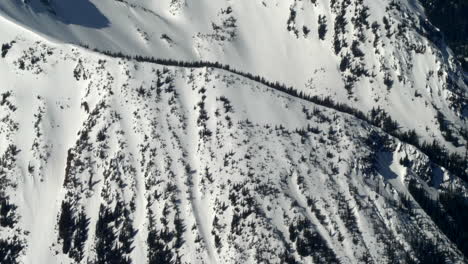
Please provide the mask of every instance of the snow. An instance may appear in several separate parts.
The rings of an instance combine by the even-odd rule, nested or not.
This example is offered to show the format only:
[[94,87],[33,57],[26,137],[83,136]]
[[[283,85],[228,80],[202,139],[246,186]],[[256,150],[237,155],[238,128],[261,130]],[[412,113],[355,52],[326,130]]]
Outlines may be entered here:
[[[184,224],[183,243],[177,248],[175,238],[164,244],[177,258],[188,263],[256,263],[261,256],[279,264],[284,251],[304,263],[315,262],[313,256],[301,256],[289,230],[297,219],[307,218],[312,224],[310,229],[324,239],[328,248],[344,263],[358,263],[367,251],[374,260],[384,259],[390,239],[399,242],[410,252],[404,229],[421,230],[397,205],[408,193],[406,185],[414,177],[426,183],[433,179],[437,188],[454,179],[444,168],[435,166],[433,178],[427,179],[416,173],[418,168],[433,165],[429,159],[415,148],[391,138],[393,148],[386,152],[373,153],[365,140],[373,133],[384,135],[382,131],[349,115],[299,99],[226,71],[212,68],[177,68],[110,57],[78,46],[82,44],[102,50],[189,61],[199,60],[218,61],[234,68],[289,85],[307,94],[329,96],[365,111],[380,106],[399,122],[403,129],[415,129],[426,139],[437,138],[452,151],[463,151],[444,140],[434,116],[441,111],[457,130],[468,128],[459,109],[454,108],[449,99],[458,95],[447,87],[447,75],[457,81],[459,69],[447,63],[451,56],[419,33],[412,23],[404,37],[386,37],[381,17],[387,16],[398,22],[409,23],[423,13],[409,2],[401,7],[415,14],[386,11],[387,1],[363,1],[369,6],[370,20],[381,22],[380,41],[374,48],[372,29],[365,29],[366,40],[361,47],[365,55],[361,62],[375,76],[358,79],[351,97],[344,88],[344,79],[350,71],[340,72],[341,57],[350,52],[349,48],[336,55],[333,50],[333,22],[337,13],[326,0],[308,1],[200,1],[196,4],[183,1],[56,1],[52,7],[57,15],[52,15],[38,0],[26,5],[20,1],[4,0],[0,5],[1,43],[15,42],[4,58],[0,58],[0,94],[11,91],[11,100],[17,109],[0,108],[0,119],[8,117],[18,123],[18,130],[0,122],[0,155],[11,143],[21,150],[8,177],[18,185],[8,190],[9,197],[18,207],[19,222],[14,230],[1,229],[2,233],[18,233],[27,242],[20,260],[24,263],[76,263],[62,248],[58,221],[63,200],[71,203],[76,213],[84,211],[89,219],[88,237],[84,246],[84,262],[96,257],[96,226],[101,205],[113,209],[120,200],[131,213],[126,217],[137,231],[129,258],[135,263],[147,263],[150,250],[147,238],[151,231],[176,230],[176,216],[180,216]],[[231,14],[236,20],[236,38],[219,42],[212,24],[221,25]],[[325,40],[319,40],[317,32],[319,14],[327,17],[328,31]],[[291,8],[295,10],[299,36],[286,30]],[[396,81],[389,91],[383,83],[384,72],[379,69],[387,67]],[[463,262],[463,257],[446,238],[442,242],[452,246],[450,253],[453,262]],[[350,21],[344,39],[352,40],[359,31]],[[412,44],[425,45],[428,50],[422,55],[405,48]],[[420,214],[421,220],[436,234],[442,234],[426,215]],[[378,158],[378,170],[373,173],[368,172],[369,156]],[[411,168],[403,167],[399,160],[407,156],[416,164]],[[76,9],[91,15],[89,20],[75,14]],[[466,99],[467,87],[461,83],[459,94]],[[312,29],[307,38],[302,33],[302,26]],[[300,135],[308,126],[320,130]],[[228,110],[220,97],[229,101],[233,110]],[[234,227],[234,218],[248,212]],[[351,208],[351,215],[342,212],[345,204]],[[199,132],[208,129],[213,134],[205,136]],[[160,37],[166,33],[174,43]],[[211,178],[204,173],[207,167],[211,173]],[[33,55],[40,59],[32,63]],[[313,208],[310,199],[317,201]]]
[[[431,71],[436,73],[440,70],[449,75],[460,74],[459,69],[448,66],[446,55],[439,54],[437,46],[421,36],[416,28],[418,17],[424,17],[421,7],[402,0],[400,13],[393,10],[387,11],[387,1],[365,1],[364,5],[369,7],[369,25],[375,22],[380,23],[380,40],[375,48],[371,43],[376,39],[370,28],[363,29],[366,38],[361,47],[364,53],[365,68],[376,77],[363,77],[356,85],[353,95],[350,99],[342,81],[347,77],[339,69],[341,59],[350,49],[335,56],[333,49],[333,21],[337,15],[326,0],[322,0],[315,3],[298,1],[246,1],[233,3],[225,2],[200,1],[195,4],[182,1],[166,1],[155,3],[148,1],[87,1],[63,4],[60,0],[51,6],[58,15],[49,14],[35,1],[28,5],[11,0],[6,0],[0,6],[3,17],[16,22],[38,33],[66,43],[84,44],[101,49],[133,55],[141,55],[190,61],[200,59],[225,63],[243,71],[261,75],[268,79],[281,82],[313,95],[330,95],[341,101],[352,104],[366,112],[373,107],[379,106],[387,111],[406,128],[415,129],[428,140],[433,136],[443,142],[443,138],[440,133],[427,133],[426,126],[433,132],[437,127],[427,125],[433,122],[436,109],[441,109],[445,116],[459,124],[463,109],[455,110],[446,103],[454,92],[443,88],[445,79],[435,78],[426,84],[426,75]],[[230,16],[235,17],[234,39],[221,41],[216,39],[213,24],[221,25]],[[346,30],[350,33],[343,37],[350,42],[359,31],[356,24],[351,23],[353,12],[351,7],[346,15],[348,22]],[[382,68],[388,68],[393,72],[394,86],[388,93],[382,84]],[[325,41],[319,40],[317,32],[319,15],[324,15],[327,19],[328,32]],[[298,37],[287,31],[287,21],[290,15],[289,9],[296,11],[296,19],[293,26],[301,31]],[[414,45],[424,45],[427,49],[424,54],[400,51]],[[85,9],[92,15],[86,20],[70,15],[77,9]],[[397,24],[415,24],[414,28],[409,28],[407,33],[401,36],[397,33]],[[382,24],[383,16],[390,18],[392,35],[388,37]],[[312,31],[306,38],[302,33],[302,25]],[[468,90],[464,84],[460,84],[465,97]],[[162,34],[172,39],[173,44],[168,44]],[[397,75],[403,75],[403,81],[397,81]],[[457,150],[452,144],[446,144],[450,149]],[[421,98],[415,96],[416,92],[422,94]],[[362,7],[354,3],[356,10]],[[433,104],[427,105],[429,99]]]

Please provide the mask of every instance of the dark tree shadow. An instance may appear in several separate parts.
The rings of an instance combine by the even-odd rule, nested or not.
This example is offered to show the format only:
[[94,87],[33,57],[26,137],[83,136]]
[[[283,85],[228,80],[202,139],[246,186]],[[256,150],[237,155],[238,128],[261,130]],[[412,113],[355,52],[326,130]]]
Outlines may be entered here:
[[72,25],[77,25],[92,28],[104,28],[109,26],[110,22],[104,14],[89,0],[31,0],[28,4],[33,11],[37,13],[48,13],[52,19],[55,19],[65,24]]
[[[468,118],[468,104],[467,107],[466,105],[462,111],[462,113],[463,117]],[[467,86],[468,84],[468,76],[467,74],[466,80]]]

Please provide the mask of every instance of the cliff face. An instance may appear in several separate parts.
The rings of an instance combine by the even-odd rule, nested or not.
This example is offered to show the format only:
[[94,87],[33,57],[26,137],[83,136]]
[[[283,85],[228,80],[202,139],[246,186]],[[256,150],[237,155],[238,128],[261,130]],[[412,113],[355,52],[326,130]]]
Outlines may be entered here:
[[0,257],[2,263],[390,263],[463,263],[466,259],[466,200],[467,90],[459,67],[437,29],[426,20],[419,3],[412,1],[225,1],[190,3],[182,1],[5,1],[0,4],[1,51],[0,66]]

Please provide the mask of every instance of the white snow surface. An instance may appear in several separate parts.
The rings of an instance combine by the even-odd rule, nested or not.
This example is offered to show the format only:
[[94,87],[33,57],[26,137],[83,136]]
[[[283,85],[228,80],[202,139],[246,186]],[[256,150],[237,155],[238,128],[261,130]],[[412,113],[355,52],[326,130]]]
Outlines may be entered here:
[[[307,94],[329,96],[367,112],[374,107],[380,107],[385,110],[405,128],[415,129],[427,140],[434,138],[444,142],[435,117],[438,110],[452,123],[455,134],[462,128],[467,129],[466,118],[466,104],[468,89],[463,81],[463,74],[442,39],[434,36],[437,31],[427,22],[422,8],[416,1],[364,0],[355,1],[343,0],[336,1],[324,0],[305,1],[297,0],[216,1],[202,0],[194,2],[183,0],[152,1],[148,0],[86,0],[74,1],[54,0],[47,6],[39,0],[4,0],[0,5],[0,14],[7,19],[45,36],[67,43],[82,44],[105,51],[121,52],[130,55],[139,55],[188,61],[200,60],[215,61],[230,65],[237,69],[287,84]],[[319,33],[319,17],[324,17],[327,32],[321,41]],[[341,72],[340,65],[347,54],[351,65]],[[448,143],[447,147],[453,150],[464,151],[463,144],[455,145]],[[341,13],[346,22],[342,27],[336,22]],[[340,50],[335,52],[335,42],[342,42]],[[384,82],[386,78],[393,83],[389,89]],[[345,87],[350,81],[353,88],[348,91]],[[454,104],[453,101],[464,102],[463,106]]]
[[[346,8],[347,24],[341,34],[335,27],[335,20],[347,1],[336,0],[296,1],[192,1],[107,0],[45,1],[3,0],[0,4],[0,44],[11,43],[0,64],[0,175],[5,183],[1,190],[17,208],[17,222],[11,227],[0,227],[0,239],[12,241],[15,236],[24,246],[17,260],[21,263],[93,263],[101,257],[99,223],[105,208],[122,212],[108,224],[118,237],[108,242],[110,247],[121,248],[130,240],[132,250],[121,255],[132,263],[165,263],[162,259],[152,258],[152,254],[165,252],[174,263],[283,263],[290,257],[300,263],[331,263],[338,259],[343,263],[360,263],[368,256],[376,263],[390,262],[389,251],[412,254],[409,235],[436,238],[443,244],[452,263],[464,263],[464,257],[424,212],[408,213],[402,205],[401,199],[408,196],[407,183],[411,178],[426,182],[436,179],[439,186],[453,185],[466,186],[444,169],[434,164],[416,148],[387,135],[380,129],[354,117],[292,96],[230,72],[212,68],[182,68],[107,56],[90,49],[186,61],[205,60],[229,65],[236,69],[289,85],[305,94],[328,96],[366,112],[381,107],[406,130],[414,129],[426,140],[438,139],[451,151],[463,153],[466,143],[461,131],[468,129],[465,105],[468,91],[459,68],[445,44],[429,37],[421,22],[425,19],[422,8],[413,1],[399,1],[397,9],[385,0],[352,1]],[[60,226],[63,204],[70,205],[75,222],[82,212],[88,221],[85,243],[81,247],[73,240],[70,252],[64,252]],[[443,114],[459,143],[455,145],[444,137],[436,117],[438,110]],[[319,238],[319,250],[307,253],[300,249],[301,239],[307,242],[308,232]],[[376,151],[367,142],[373,137],[389,138],[391,148]],[[354,80],[351,92],[345,89],[346,80],[359,66],[369,73]],[[368,24],[359,29],[353,18],[367,6]],[[319,17],[326,17],[327,32],[323,40],[318,37]],[[362,57],[353,53],[352,42],[362,34],[364,39],[359,45]],[[337,53],[334,47],[334,35],[348,44]],[[131,239],[119,237],[126,233],[126,223],[137,231]],[[340,63],[348,53],[352,65],[341,72]],[[414,162],[411,168],[403,167],[399,161],[406,156]],[[386,74],[394,81],[390,89],[384,82]],[[383,16],[390,21],[389,29],[384,28]],[[12,157],[7,155],[12,145],[17,149]],[[427,168],[432,168],[433,175],[424,174]]]

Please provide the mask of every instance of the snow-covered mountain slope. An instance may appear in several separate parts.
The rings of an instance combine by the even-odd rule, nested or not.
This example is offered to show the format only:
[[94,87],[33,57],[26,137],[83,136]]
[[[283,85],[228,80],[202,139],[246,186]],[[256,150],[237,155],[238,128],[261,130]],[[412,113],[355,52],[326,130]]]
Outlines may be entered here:
[[[426,216],[419,211],[411,212],[400,202],[407,194],[405,185],[412,176],[425,183],[419,172],[434,166],[415,149],[387,136],[377,129],[353,117],[297,99],[227,72],[208,68],[192,70],[115,59],[68,46],[18,38],[1,61],[2,83],[2,139],[1,152],[7,163],[2,168],[7,184],[4,189],[10,203],[19,206],[15,210],[15,225],[2,231],[19,239],[24,255],[18,258],[28,263],[65,263],[95,260],[99,263],[120,263],[121,258],[135,263],[154,262],[157,258],[185,262],[237,263],[242,262],[257,263],[262,259],[280,263],[287,260],[356,263],[364,259],[389,260],[413,252],[407,237],[420,236],[434,239],[446,246],[451,259],[462,261],[463,257]],[[416,163],[407,169],[398,162],[407,156]],[[433,167],[435,181],[446,181],[448,176],[438,175]],[[384,142],[387,147],[375,146]]]
[[[4,0],[0,5],[0,12],[6,18],[47,36],[66,42],[85,45],[105,51],[120,52],[130,55],[139,55],[188,61],[201,60],[215,61],[231,65],[235,68],[293,86],[298,90],[310,95],[329,96],[358,108],[365,112],[378,107],[386,111],[405,128],[414,129],[427,140],[452,141],[445,146],[463,153],[468,128],[466,123],[468,90],[459,67],[443,41],[441,34],[426,19],[420,4],[413,0],[329,0],[214,1],[204,0],[193,2],[182,0],[160,1],[138,0],[82,0],[78,1],[48,0]],[[439,126],[446,126],[450,132],[441,132]]]
[[[412,27],[407,28],[408,39],[425,43],[428,50],[422,55],[397,46],[403,38],[381,36],[380,48],[365,50],[365,65],[371,69],[378,49],[384,61],[413,69],[402,73],[407,85],[396,81],[388,91],[381,76],[365,77],[355,82],[351,98],[341,81],[352,73],[339,71],[340,55],[334,55],[333,38],[335,15],[344,5],[339,1],[296,1],[292,4],[259,1],[204,3],[192,6],[174,0],[169,3],[105,1],[74,1],[70,3],[29,0],[25,3],[5,0],[1,3],[0,112],[0,259],[4,263],[429,263],[466,263],[466,247],[465,228],[466,183],[414,146],[406,143],[357,116],[273,88],[222,67],[170,66],[105,55],[70,43],[82,43],[101,50],[188,61],[203,60],[218,61],[246,73],[261,74],[270,80],[284,82],[309,95],[335,95],[334,99],[365,111],[380,106],[401,123],[401,130],[415,129],[428,140],[431,134],[453,151],[459,150],[441,136],[448,131],[434,122],[435,108],[443,114],[460,145],[465,144],[462,105],[466,103],[466,87],[457,76],[457,68],[446,61],[451,60]],[[304,38],[305,13],[314,21],[316,15],[324,14],[328,32],[322,42],[312,31]],[[395,19],[405,13],[369,2],[371,17],[391,16]],[[148,36],[147,43],[132,37],[135,22]],[[229,14],[236,18],[235,36],[229,41],[229,20]],[[91,15],[89,21],[70,13],[80,8]],[[441,71],[428,80],[420,75],[433,67]],[[312,76],[317,86],[304,84]],[[294,22],[285,23],[295,9]],[[418,10],[410,4],[399,7]],[[368,100],[375,95],[382,96],[380,100]],[[375,94],[363,91],[373,87]],[[363,6],[358,0],[349,4]],[[352,33],[342,35],[352,40]],[[161,42],[158,36],[166,33]]]

